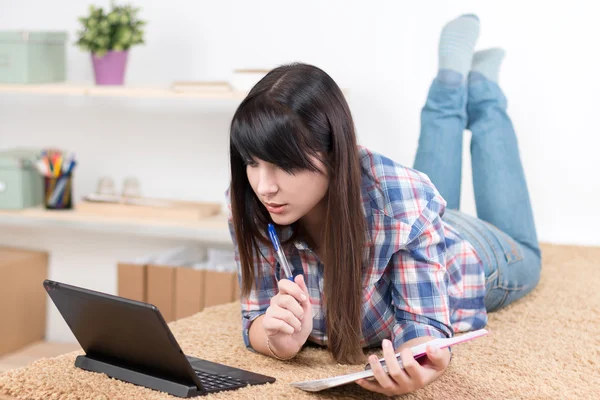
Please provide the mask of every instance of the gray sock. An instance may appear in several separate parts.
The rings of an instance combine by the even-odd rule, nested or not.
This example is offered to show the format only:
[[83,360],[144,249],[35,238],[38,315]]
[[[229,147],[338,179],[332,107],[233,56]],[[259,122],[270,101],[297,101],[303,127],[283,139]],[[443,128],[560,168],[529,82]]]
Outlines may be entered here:
[[[479,20],[477,16],[473,14],[465,14],[447,23],[442,30],[439,45],[439,71],[449,70],[457,72],[464,79],[471,68],[472,59],[475,45],[479,35]],[[448,72],[438,73],[438,79],[444,82],[444,79],[448,77]],[[447,83],[454,83],[455,79],[450,79],[454,82]]]
[[[499,69],[505,55],[505,51],[500,48],[493,48],[475,52],[473,58],[471,70],[473,72],[479,73],[488,79],[494,82],[498,82]],[[477,77],[475,73],[473,77]]]

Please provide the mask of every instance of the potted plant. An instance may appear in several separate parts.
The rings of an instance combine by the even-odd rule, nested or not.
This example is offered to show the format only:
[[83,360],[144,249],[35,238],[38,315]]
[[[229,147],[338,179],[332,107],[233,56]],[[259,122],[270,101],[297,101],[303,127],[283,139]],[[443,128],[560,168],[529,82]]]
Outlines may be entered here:
[[100,7],[90,6],[88,16],[78,18],[83,27],[78,33],[78,39],[76,43],[82,50],[91,52],[96,85],[123,85],[128,55],[128,51],[132,46],[144,43],[142,27],[147,23],[137,18],[138,9],[128,5],[118,6],[111,2],[111,10],[107,13]]

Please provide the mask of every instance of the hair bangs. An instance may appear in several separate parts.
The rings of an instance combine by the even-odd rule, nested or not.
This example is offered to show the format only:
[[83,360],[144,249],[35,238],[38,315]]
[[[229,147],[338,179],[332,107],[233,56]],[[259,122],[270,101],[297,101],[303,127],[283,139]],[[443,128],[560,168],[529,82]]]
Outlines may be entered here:
[[252,101],[245,107],[241,107],[234,117],[231,128],[231,142],[245,163],[261,160],[275,165],[288,172],[299,169],[317,171],[318,170],[311,160],[310,156],[319,157],[315,144],[310,142],[311,135],[301,121],[285,107],[277,103],[261,104],[257,101]]

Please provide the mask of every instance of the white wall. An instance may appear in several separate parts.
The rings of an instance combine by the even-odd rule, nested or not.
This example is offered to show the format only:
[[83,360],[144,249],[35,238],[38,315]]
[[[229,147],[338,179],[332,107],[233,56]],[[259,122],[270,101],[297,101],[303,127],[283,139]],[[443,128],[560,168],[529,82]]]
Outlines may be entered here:
[[[350,99],[361,143],[412,166],[419,130],[419,115],[429,84],[437,69],[437,41],[444,22],[466,11],[480,15],[482,26],[479,47],[501,46],[508,50],[500,81],[509,99],[509,112],[517,129],[541,241],[600,245],[596,227],[600,225],[597,201],[600,190],[597,158],[600,132],[597,125],[600,60],[597,52],[600,27],[596,20],[597,8],[590,1],[532,2],[431,1],[425,2],[373,1],[233,1],[138,0],[134,3],[143,7],[142,16],[148,20],[147,45],[132,50],[127,78],[130,84],[167,84],[176,79],[228,79],[234,67],[272,67],[288,61],[305,61],[322,67],[351,92]],[[81,160],[76,182],[78,196],[92,191],[99,176],[110,175],[121,181],[126,175],[140,176],[146,195],[221,201],[227,178],[227,126],[236,103],[175,100],[97,99],[4,94],[0,96],[0,149],[20,145],[59,145],[74,149]],[[89,1],[71,0],[0,0],[0,29],[65,29],[71,33],[70,43],[74,42],[78,16],[86,14]],[[90,57],[71,45],[68,52],[69,80],[92,81]],[[465,167],[463,210],[474,213],[468,163]],[[108,5],[108,0],[94,3]]]

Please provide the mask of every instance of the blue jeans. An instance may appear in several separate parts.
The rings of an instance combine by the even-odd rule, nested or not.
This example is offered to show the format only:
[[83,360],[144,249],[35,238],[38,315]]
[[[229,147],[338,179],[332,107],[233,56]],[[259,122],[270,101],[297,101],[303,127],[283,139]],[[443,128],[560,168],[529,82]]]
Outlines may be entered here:
[[[432,83],[421,117],[421,130],[414,168],[427,174],[447,202],[447,210],[442,219],[458,230],[472,245],[483,262],[486,280],[486,293],[485,302],[487,311],[495,311],[525,296],[536,286],[540,279],[541,257],[528,190],[519,153],[517,139],[511,121],[506,112],[507,102],[499,86],[478,73],[472,72],[466,85],[446,85],[436,78]],[[466,128],[472,132],[471,149],[473,183],[476,205],[477,219],[458,211],[460,200],[463,133]]]

